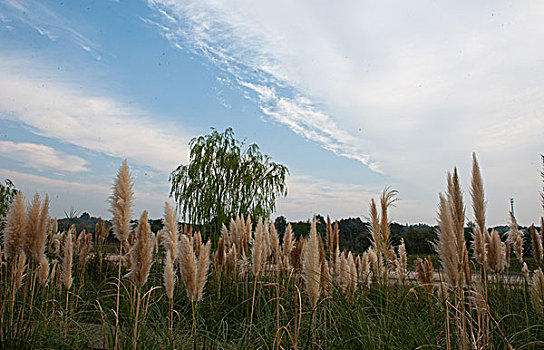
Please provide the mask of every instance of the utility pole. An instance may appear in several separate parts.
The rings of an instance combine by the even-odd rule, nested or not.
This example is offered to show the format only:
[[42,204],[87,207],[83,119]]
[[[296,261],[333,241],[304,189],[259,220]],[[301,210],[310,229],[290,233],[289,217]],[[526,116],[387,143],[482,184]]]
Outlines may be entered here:
[[514,198],[510,198],[511,212],[513,216],[514,214]]

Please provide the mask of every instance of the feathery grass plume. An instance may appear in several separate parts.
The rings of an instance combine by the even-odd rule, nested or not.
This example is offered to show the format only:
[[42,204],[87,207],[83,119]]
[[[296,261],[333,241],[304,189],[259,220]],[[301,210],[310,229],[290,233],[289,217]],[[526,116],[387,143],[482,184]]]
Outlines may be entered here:
[[50,269],[49,275],[49,279],[51,282],[52,283],[56,283],[57,280],[55,279],[57,276],[56,272],[58,264],[58,262],[56,259],[52,259]]
[[[242,252],[246,255],[247,255],[247,251],[248,245],[251,240],[252,234],[252,224],[251,219],[249,214],[248,213],[245,223],[243,221],[243,217],[241,222],[242,226],[242,232],[244,233],[243,238],[241,249]],[[240,257],[244,254],[239,254]]]
[[49,223],[49,218],[48,214],[49,208],[49,198],[47,194],[42,204],[38,193],[36,193],[27,211],[25,243],[24,247],[28,256],[32,257],[37,263],[39,263],[43,254],[45,253],[45,249],[47,234]]
[[148,220],[148,213],[144,210],[138,222],[138,225],[135,231],[136,240],[129,253],[132,266],[132,268],[129,274],[132,280],[134,281],[138,288],[142,288],[147,281],[152,262],[152,251],[153,247],[150,228]]
[[381,215],[380,220],[380,239],[382,240],[381,245],[384,250],[384,257],[387,258],[386,255],[390,245],[390,222],[388,218],[388,209],[393,206],[398,199],[394,197],[398,194],[398,191],[394,190],[389,187],[386,187],[383,192],[380,198]]
[[180,272],[182,281],[186,289],[187,295],[190,300],[193,301],[196,299],[194,294],[196,283],[196,275],[197,269],[196,258],[193,249],[193,245],[190,241],[187,235],[181,235],[179,245]]
[[464,230],[465,208],[463,202],[463,197],[460,188],[460,184],[456,167],[454,167],[453,175],[448,172],[447,181],[447,199],[451,213],[452,225],[455,234],[457,253],[457,259],[460,273],[463,273],[463,261],[464,251],[466,247],[465,241]]
[[254,234],[252,245],[252,264],[253,272],[254,276],[258,276],[262,271],[263,266],[266,258],[266,248],[264,247],[266,243],[264,235],[264,226],[261,218],[259,218],[257,224]]
[[496,273],[502,273],[506,265],[506,252],[507,247],[501,240],[500,236],[497,231],[493,229],[490,236],[488,244],[487,261],[487,267],[492,271]]
[[316,217],[314,216],[312,221],[309,239],[304,248],[304,259],[302,265],[306,291],[313,309],[315,308],[320,295],[320,268],[321,268],[319,259],[320,255],[319,248],[319,244],[316,226]]
[[333,234],[331,221],[329,216],[327,216],[326,235],[326,239],[327,249],[330,259],[332,256],[333,244],[332,240],[333,238]]
[[105,243],[106,237],[106,230],[104,221],[100,216],[95,226],[95,231],[97,243],[101,245]]
[[277,231],[273,222],[271,222],[270,225],[270,243],[272,251],[273,263],[277,265],[279,268],[281,265],[281,253],[279,241],[279,237]]
[[35,193],[32,200],[28,205],[26,211],[26,217],[25,224],[26,222],[25,233],[25,238],[23,244],[23,249],[28,258],[32,258],[34,253],[33,248],[34,243],[38,229],[40,212],[41,206],[41,202],[39,194]]
[[512,246],[517,257],[520,262],[523,262],[523,246],[524,240],[523,235],[524,235],[523,231],[519,230],[517,220],[512,212],[510,212],[510,221],[508,235],[508,241]]
[[293,269],[300,269],[302,265],[302,257],[305,240],[302,237],[299,241],[295,241],[295,245],[293,250],[291,253],[291,262]]
[[176,278],[174,267],[174,260],[170,254],[172,253],[167,249],[166,254],[164,270],[164,286],[166,294],[168,299],[172,300],[175,286]]
[[424,260],[418,257],[417,260],[416,276],[421,286],[428,290],[430,292],[432,292],[434,288],[434,277],[432,263],[429,257]]
[[132,213],[133,191],[133,185],[128,165],[126,159],[125,159],[120,167],[113,186],[113,192],[110,198],[111,207],[110,211],[113,215],[113,232],[119,241],[123,241],[127,240],[130,232],[130,221]]
[[228,235],[229,237],[229,241],[230,241],[235,244],[239,247],[241,244],[242,229],[240,229],[241,221],[240,216],[238,215],[235,220],[231,218]]
[[92,236],[90,233],[86,233],[84,229],[80,234],[81,239],[80,244],[78,251],[78,256],[81,268],[81,275],[83,276],[90,252],[92,248]]
[[45,255],[42,255],[42,256],[39,262],[39,280],[41,285],[44,286],[48,283],[47,282],[49,271],[49,263]]
[[543,255],[544,253],[544,217],[541,217],[541,222],[540,231],[541,241],[543,249]]
[[350,272],[351,274],[350,264],[347,251],[345,249],[340,255],[337,260],[339,264],[338,270],[340,273],[338,283],[340,286],[342,292],[346,292],[349,290],[351,279]]
[[198,302],[202,299],[204,287],[207,281],[209,268],[210,254],[211,244],[208,240],[205,245],[203,244],[200,250],[200,253],[198,257],[197,264],[196,282],[195,289],[195,302]]
[[529,282],[530,274],[528,266],[526,262],[523,262],[522,269],[522,274],[524,275],[525,281]]
[[473,153],[472,179],[470,192],[472,200],[472,206],[474,213],[476,225],[480,228],[482,232],[486,230],[485,217],[485,206],[486,208],[484,193],[483,182],[478,162],[475,153]]
[[14,277],[14,292],[15,292],[19,289],[22,284],[25,275],[24,272],[26,268],[26,260],[27,258],[25,253],[21,250],[18,254],[17,256],[16,263],[16,267]]
[[534,307],[537,311],[542,313],[544,310],[544,275],[541,268],[539,268],[534,272],[531,287],[531,299]]
[[379,216],[374,198],[372,198],[370,203],[369,214],[369,229],[371,236],[370,238],[371,246],[376,255],[383,253],[382,241],[381,237],[380,226],[380,221]]
[[225,268],[225,272],[229,275],[234,277],[237,270],[237,260],[238,262],[237,249],[235,243],[232,243],[231,247],[226,255]]
[[197,258],[200,254],[200,249],[202,245],[202,237],[200,232],[198,232],[192,236],[193,249],[194,253],[196,256]]
[[439,255],[443,270],[448,284],[451,288],[455,289],[461,286],[463,269],[461,270],[462,265],[460,264],[461,258],[458,254],[456,232],[454,226],[451,207],[449,202],[441,192],[439,195],[440,200],[438,214],[438,241],[435,245],[435,249]]
[[53,243],[54,238],[57,233],[58,227],[57,218],[53,218],[55,219],[52,219],[51,218],[48,232],[47,243],[48,241],[47,246],[48,251],[52,251],[53,249],[52,245]]
[[73,247],[73,233],[75,229],[73,225],[71,226],[64,239],[64,245],[62,251],[63,251],[62,268],[62,281],[66,289],[69,290],[72,285],[72,269]]
[[164,216],[165,224],[163,230],[163,245],[165,249],[169,252],[172,259],[174,261],[177,259],[178,249],[179,234],[178,221],[175,212],[171,206],[165,201],[164,212]]
[[408,259],[404,239],[401,239],[401,243],[398,248],[399,262],[399,279],[401,283],[404,283],[406,275],[407,269],[407,265]]
[[392,273],[393,272],[398,272],[399,263],[397,254],[396,253],[394,247],[391,246],[389,249],[388,255],[389,263],[389,267]]
[[[222,235],[219,240],[217,245],[217,249],[213,255],[213,261],[214,269],[216,273],[216,276],[219,277],[221,272],[223,271],[224,263],[225,265],[226,255],[227,251],[226,253],[225,241],[226,239],[224,235]],[[226,228],[224,225],[222,226]]]
[[364,252],[360,261],[359,276],[360,282],[368,288],[370,285],[371,280],[370,277],[370,269],[369,254],[368,252]]
[[[220,236],[223,240],[225,246],[229,246],[229,232],[225,224],[222,224],[221,232],[221,236]],[[231,224],[234,222],[231,218]]]
[[328,292],[329,288],[329,275],[328,271],[329,267],[327,261],[324,247],[324,243],[320,236],[318,235],[320,259],[320,284],[321,288],[324,292],[324,293]]
[[23,247],[24,241],[25,241],[26,225],[25,201],[24,196],[21,191],[17,191],[15,197],[10,206],[6,219],[6,225],[4,229],[3,240],[3,248],[6,256],[11,259],[15,259]]
[[379,271],[379,267],[378,258],[376,253],[374,249],[372,247],[370,248],[369,248],[367,252],[368,254],[368,259],[370,267],[372,271],[373,278],[378,278],[380,274]]
[[539,265],[541,264],[543,257],[543,251],[542,240],[534,225],[531,225],[530,229],[533,254],[534,257],[537,261]]
[[473,241],[471,246],[475,260],[480,264],[485,264],[486,258],[486,250],[487,250],[486,246],[485,235],[477,225],[473,230],[472,237]]
[[272,252],[271,242],[270,235],[269,227],[269,223],[267,218],[265,218],[264,222],[263,239],[264,237],[263,251],[263,255],[264,259],[263,263],[266,267],[266,263]]
[[333,227],[332,246],[332,250],[334,259],[336,259],[336,256],[338,256],[339,250],[339,224],[337,220],[335,220]]
[[347,258],[347,260],[349,268],[349,289],[352,293],[356,291],[358,287],[358,283],[357,272],[355,261],[352,253],[350,252],[349,251]]
[[295,244],[295,238],[293,234],[291,225],[290,222],[287,226],[284,236],[282,244],[282,249],[284,257],[286,257],[290,265],[290,256]]

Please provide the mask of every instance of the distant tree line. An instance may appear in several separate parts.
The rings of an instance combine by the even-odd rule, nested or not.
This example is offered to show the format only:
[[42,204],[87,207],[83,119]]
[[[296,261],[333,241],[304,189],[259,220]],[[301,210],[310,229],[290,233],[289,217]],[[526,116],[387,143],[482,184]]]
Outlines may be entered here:
[[[405,242],[407,251],[410,254],[434,254],[432,243],[437,240],[436,227],[425,224],[401,224],[395,222],[391,224],[391,241],[394,246],[399,245],[402,238]],[[370,234],[368,228],[368,223],[357,218],[346,218],[338,220],[340,241],[340,248],[358,252],[362,252],[370,247]],[[84,230],[93,233],[98,219],[85,212],[78,217],[58,219],[59,230],[67,230],[73,223],[78,231]],[[311,220],[288,222],[284,216],[279,216],[274,221],[276,227],[281,238],[282,238],[288,223],[290,223],[296,237],[308,235],[310,230]],[[326,233],[326,218],[321,215],[316,216],[318,234],[325,238]],[[157,233],[163,226],[163,219],[149,219],[152,232]],[[531,243],[527,227],[520,227],[525,232],[524,251],[530,251]],[[465,230],[466,241],[471,243],[472,223],[469,222]],[[508,226],[497,226],[493,228],[502,236],[508,231]],[[110,242],[115,242],[115,237],[109,236]],[[209,226],[206,232],[210,233],[213,228]],[[132,220],[133,224],[136,225],[136,220]],[[194,228],[198,231],[202,228]]]

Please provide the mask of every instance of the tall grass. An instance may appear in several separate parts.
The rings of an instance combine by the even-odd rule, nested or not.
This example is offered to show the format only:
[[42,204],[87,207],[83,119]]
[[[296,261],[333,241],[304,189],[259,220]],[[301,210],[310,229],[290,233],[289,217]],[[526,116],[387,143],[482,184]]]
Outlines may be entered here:
[[[135,230],[125,225],[132,191],[128,166],[124,162],[115,181],[112,203],[115,218],[113,231],[121,242],[118,250],[104,247],[109,230],[98,224],[94,242],[88,233],[59,232],[48,216],[45,204],[27,203],[20,192],[12,204],[3,238],[4,252],[0,272],[2,310],[0,348],[50,348],[233,349],[372,349],[444,348],[449,349],[519,348],[538,349],[544,346],[544,284],[539,245],[532,249],[536,259],[524,257],[537,270],[522,278],[521,270],[507,273],[506,257],[510,249],[519,249],[516,243],[519,227],[511,221],[511,243],[485,228],[485,204],[482,175],[474,155],[471,196],[475,220],[471,255],[464,239],[465,206],[456,169],[448,175],[445,193],[440,196],[439,219],[439,241],[435,243],[441,266],[435,271],[429,257],[417,260],[415,271],[409,270],[408,253],[403,242],[397,247],[391,246],[388,209],[394,204],[396,192],[387,188],[369,207],[373,248],[361,254],[341,250],[338,224],[328,220],[325,241],[317,232],[314,218],[309,236],[296,239],[289,225],[282,238],[267,219],[258,219],[254,227],[249,218],[233,218],[228,228],[224,225],[215,253],[200,234],[185,227],[180,231],[173,209],[165,205],[165,225],[156,239],[150,231],[146,211],[142,215]],[[47,233],[44,240],[28,240],[22,227],[35,227],[32,232]],[[514,255],[511,266],[521,266],[521,256]],[[543,239],[535,228],[530,228],[533,239]],[[47,261],[51,271],[48,275],[43,261]],[[123,177],[124,189],[117,188]],[[155,248],[155,239],[163,244]],[[131,250],[122,258],[128,246]]]

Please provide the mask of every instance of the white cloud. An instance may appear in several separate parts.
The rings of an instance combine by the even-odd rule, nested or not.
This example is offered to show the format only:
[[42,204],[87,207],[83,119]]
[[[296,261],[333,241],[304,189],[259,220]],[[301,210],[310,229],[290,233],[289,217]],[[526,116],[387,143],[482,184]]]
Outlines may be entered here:
[[6,12],[11,18],[15,18],[26,25],[35,30],[41,35],[46,36],[49,40],[54,41],[60,38],[65,38],[74,43],[93,56],[96,60],[100,60],[101,56],[98,52],[97,46],[88,38],[75,29],[77,25],[73,24],[71,20],[49,9],[47,5],[43,2],[34,0],[8,0],[0,4],[0,9]]
[[[315,141],[334,152],[360,161],[391,176],[400,183],[399,190],[410,195],[406,199],[421,198],[428,212],[433,215],[437,192],[443,189],[445,171],[457,164],[467,176],[471,151],[477,151],[488,183],[490,223],[503,223],[508,209],[504,206],[510,196],[516,197],[520,222],[533,222],[543,213],[535,195],[541,187],[537,175],[539,153],[542,149],[544,97],[541,87],[544,70],[544,26],[541,21],[542,3],[521,4],[504,1],[489,3],[457,2],[450,3],[389,1],[385,2],[329,2],[317,5],[314,1],[193,1],[155,0],[149,2],[159,18],[166,13],[163,34],[177,46],[207,57],[225,72],[234,76],[243,90],[254,96],[265,114],[286,125],[298,134]],[[469,184],[469,177],[465,176],[462,181]]]
[[22,163],[27,167],[33,168],[38,170],[51,169],[66,172],[75,173],[89,170],[86,166],[87,162],[83,159],[77,156],[67,154],[42,144],[30,143],[17,143],[9,141],[0,141],[0,155],[7,157]]
[[[327,215],[334,219],[349,217],[359,217],[364,218],[368,216],[369,204],[372,198],[378,201],[383,189],[378,186],[369,186],[357,184],[344,184],[326,180],[315,176],[299,175],[292,175],[287,179],[288,191],[288,196],[278,200],[276,215],[284,215],[290,220],[306,220],[311,218],[313,214]],[[398,198],[397,206],[392,208],[390,216],[392,221],[404,223],[413,223],[416,217],[421,222],[433,223],[432,214],[430,216],[425,206],[421,201],[406,199],[401,194]]]
[[[29,65],[24,63],[15,65],[9,63],[0,68],[0,112],[0,118],[18,121],[28,125],[34,133],[47,137],[55,138],[71,144],[117,157],[126,158],[141,165],[146,165],[161,171],[169,172],[179,164],[187,161],[189,134],[175,125],[162,124],[156,116],[108,97],[96,95],[91,91],[82,91],[69,84],[59,82],[57,78],[50,78],[41,73],[30,73]],[[24,69],[25,74],[13,74],[9,67],[14,65],[18,69]]]

